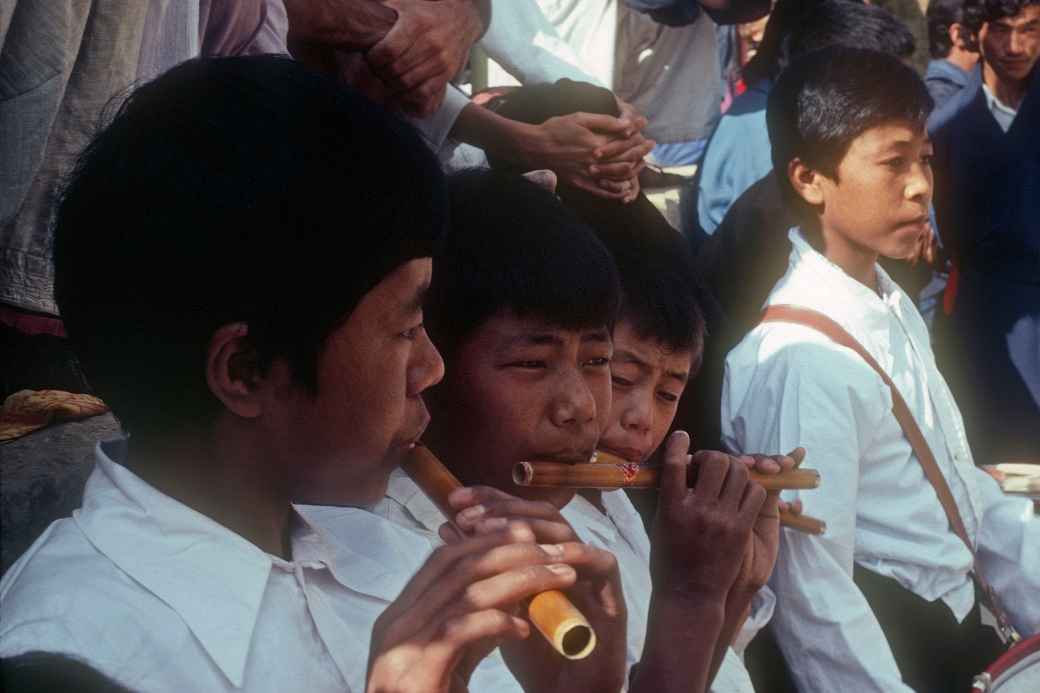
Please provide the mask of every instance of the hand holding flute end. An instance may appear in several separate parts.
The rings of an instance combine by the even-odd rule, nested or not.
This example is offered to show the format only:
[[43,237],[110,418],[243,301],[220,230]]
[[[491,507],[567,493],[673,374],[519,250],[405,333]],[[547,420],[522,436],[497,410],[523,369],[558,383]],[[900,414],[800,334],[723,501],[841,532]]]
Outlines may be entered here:
[[776,556],[779,528],[777,496],[770,498],[760,484],[749,481],[749,471],[771,474],[794,468],[803,453],[795,451],[794,456],[735,457],[721,452],[702,451],[689,455],[689,436],[682,431],[671,434],[666,445],[660,481],[660,498],[651,541],[651,562],[653,593],[647,637],[642,660],[631,683],[633,693],[648,691],[707,690],[754,594],[767,579]]
[[468,535],[482,536],[500,531],[503,526],[519,522],[530,528],[543,549],[561,551],[564,560],[577,571],[577,583],[565,592],[588,620],[597,637],[596,649],[582,660],[568,660],[553,652],[544,638],[533,637],[523,641],[505,641],[500,648],[507,664],[526,691],[620,691],[625,679],[627,615],[616,558],[609,552],[583,543],[553,503],[522,499],[486,485],[456,489],[447,500],[455,512],[453,524],[442,525],[441,535],[447,542],[456,541],[460,530]]

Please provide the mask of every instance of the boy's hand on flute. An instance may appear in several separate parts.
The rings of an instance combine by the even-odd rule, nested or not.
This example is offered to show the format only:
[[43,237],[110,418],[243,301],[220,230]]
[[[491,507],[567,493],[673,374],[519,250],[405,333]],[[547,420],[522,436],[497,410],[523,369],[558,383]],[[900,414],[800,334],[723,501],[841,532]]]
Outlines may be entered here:
[[[736,580],[746,554],[737,547],[746,547],[766,494],[761,487],[749,481],[747,462],[721,452],[701,451],[692,456],[688,453],[690,441],[686,432],[676,431],[667,440],[661,474],[660,499],[652,539],[651,565],[655,589],[715,597],[722,603]],[[696,485],[688,488],[687,475],[692,473],[691,464],[697,465]]]
[[[449,504],[458,511],[453,524],[465,533],[479,535],[501,531],[501,526],[521,522],[532,530],[536,540],[544,549],[562,552],[560,560],[575,568],[578,582],[565,593],[586,617],[597,635],[596,649],[585,659],[573,661],[560,658],[542,637],[502,643],[502,651],[508,665],[525,690],[550,691],[599,690],[620,690],[625,678],[627,615],[616,558],[609,552],[583,543],[555,506],[547,502],[522,499],[491,487],[475,486],[455,490],[449,497]],[[452,541],[452,525],[444,525],[441,534],[446,541]]]
[[529,640],[548,648],[542,638],[530,638],[531,625],[514,613],[522,601],[542,591],[571,588],[579,577],[574,565],[582,564],[582,557],[538,546],[531,528],[516,522],[500,532],[466,539],[438,548],[374,624],[370,651],[366,690],[370,692],[417,691],[464,691],[475,665],[503,641]]

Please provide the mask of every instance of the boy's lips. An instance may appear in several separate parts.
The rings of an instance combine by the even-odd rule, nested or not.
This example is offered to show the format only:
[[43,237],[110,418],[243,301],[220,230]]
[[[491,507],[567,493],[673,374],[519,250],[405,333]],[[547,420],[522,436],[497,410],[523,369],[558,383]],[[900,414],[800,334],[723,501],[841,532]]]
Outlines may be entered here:
[[638,463],[642,462],[644,455],[642,450],[634,448],[619,446],[612,446],[600,445],[599,449],[605,452],[621,458],[632,463]]

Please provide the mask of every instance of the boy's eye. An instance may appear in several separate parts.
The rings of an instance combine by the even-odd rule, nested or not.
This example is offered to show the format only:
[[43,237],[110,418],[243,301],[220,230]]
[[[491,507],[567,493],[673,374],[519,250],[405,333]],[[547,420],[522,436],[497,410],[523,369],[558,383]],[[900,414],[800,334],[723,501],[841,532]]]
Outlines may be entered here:
[[546,368],[546,362],[539,360],[519,360],[506,365],[509,367],[531,370],[538,369]]
[[610,357],[596,357],[585,361],[584,365],[597,368],[600,367],[608,366],[610,362]]
[[408,329],[400,333],[400,336],[406,339],[410,340],[414,340],[424,328],[424,324],[419,324]]
[[671,404],[676,402],[679,400],[679,396],[673,393],[666,391],[659,391],[657,394],[660,399]]
[[612,381],[615,386],[623,387],[629,387],[633,385],[632,381],[629,380],[616,375],[612,375]]
[[899,170],[905,167],[906,163],[906,159],[903,157],[895,157],[881,162],[886,166],[895,170]]
[[931,166],[933,163],[934,155],[930,153],[924,154],[921,158],[921,162],[926,165]]

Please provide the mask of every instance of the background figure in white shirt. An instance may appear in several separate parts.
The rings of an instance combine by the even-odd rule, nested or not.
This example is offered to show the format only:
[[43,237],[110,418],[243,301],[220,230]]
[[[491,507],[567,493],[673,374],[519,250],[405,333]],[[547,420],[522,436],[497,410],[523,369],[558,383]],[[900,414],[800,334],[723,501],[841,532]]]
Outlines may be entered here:
[[[822,472],[826,492],[802,495],[806,511],[826,521],[829,530],[822,538],[783,533],[779,559],[770,584],[778,599],[772,627],[799,691],[961,691],[1002,649],[994,631],[980,624],[979,606],[971,579],[972,555],[950,527],[945,512],[893,414],[891,391],[860,356],[807,326],[771,321],[754,328],[728,356],[722,408],[722,432],[732,449],[781,450],[795,443],[806,447],[808,463]],[[1040,626],[1040,527],[1028,501],[1005,498],[993,480],[974,466],[960,414],[935,363],[925,325],[910,300],[877,265],[877,257],[907,258],[929,231],[928,212],[932,189],[931,148],[923,127],[932,104],[925,87],[912,70],[893,57],[853,48],[834,47],[806,56],[786,70],[771,93],[767,115],[777,176],[803,224],[789,235],[793,245],[788,270],[768,298],[767,305],[788,304],[814,310],[836,322],[859,341],[895,382],[935,457],[978,553],[978,569],[998,593],[1014,624],[1026,634]]]
[[526,524],[437,550],[415,576],[397,576],[398,595],[372,626],[372,647],[361,649],[349,628],[359,600],[349,585],[374,562],[346,552],[293,510],[291,500],[362,505],[382,498],[390,471],[420,436],[428,419],[421,393],[441,378],[444,364],[422,328],[422,297],[431,280],[432,250],[446,223],[446,194],[437,163],[411,128],[365,99],[283,56],[189,60],[135,91],[87,150],[61,201],[55,234],[56,297],[84,373],[132,436],[99,444],[80,510],[48,529],[0,581],[0,657],[39,651],[69,655],[132,690],[344,691],[371,690],[445,690],[466,680],[473,665],[504,637],[523,648],[531,626],[510,614],[524,598],[550,587],[567,588],[587,569],[575,565],[603,553],[576,542],[542,549]]

